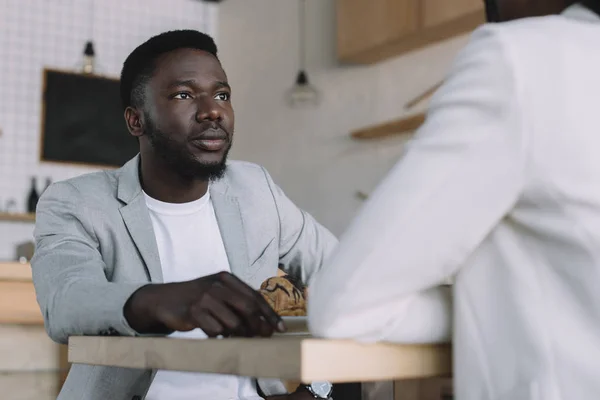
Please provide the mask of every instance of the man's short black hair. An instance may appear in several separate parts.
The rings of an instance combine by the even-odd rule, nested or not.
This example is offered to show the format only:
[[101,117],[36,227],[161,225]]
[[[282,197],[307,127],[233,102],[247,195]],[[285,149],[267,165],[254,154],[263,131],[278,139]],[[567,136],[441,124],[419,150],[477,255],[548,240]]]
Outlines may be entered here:
[[218,59],[217,54],[217,47],[212,37],[204,33],[193,30],[176,30],[162,33],[151,38],[139,46],[129,55],[125,61],[121,72],[120,85],[120,92],[122,104],[124,108],[131,106],[138,107],[142,105],[144,100],[144,87],[150,79],[154,72],[156,66],[155,62],[162,54],[182,48],[198,49],[210,53]]
[[600,0],[583,0],[582,3],[600,16]]

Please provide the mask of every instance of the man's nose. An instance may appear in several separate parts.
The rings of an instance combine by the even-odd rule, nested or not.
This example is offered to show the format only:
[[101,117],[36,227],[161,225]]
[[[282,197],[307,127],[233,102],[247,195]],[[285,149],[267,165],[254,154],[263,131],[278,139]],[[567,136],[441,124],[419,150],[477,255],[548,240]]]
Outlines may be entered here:
[[196,119],[200,122],[208,120],[213,121],[217,121],[221,119],[221,113],[220,108],[214,100],[209,98],[199,98],[198,101],[198,109],[196,115]]

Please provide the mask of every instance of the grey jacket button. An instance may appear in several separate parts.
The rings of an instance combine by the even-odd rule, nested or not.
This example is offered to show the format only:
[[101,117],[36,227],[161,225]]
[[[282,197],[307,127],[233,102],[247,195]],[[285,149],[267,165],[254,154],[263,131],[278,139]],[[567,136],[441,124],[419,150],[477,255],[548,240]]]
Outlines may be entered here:
[[137,396],[133,396],[131,400],[142,400],[141,396],[135,395]]

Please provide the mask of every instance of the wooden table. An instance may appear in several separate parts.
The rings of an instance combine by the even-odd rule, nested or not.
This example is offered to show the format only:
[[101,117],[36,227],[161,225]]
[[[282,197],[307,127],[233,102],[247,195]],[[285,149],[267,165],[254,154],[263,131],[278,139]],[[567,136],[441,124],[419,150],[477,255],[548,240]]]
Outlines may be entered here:
[[[159,369],[226,374],[263,378],[276,378],[289,381],[307,382],[325,380],[335,383],[358,382],[388,382],[396,380],[451,376],[451,349],[449,345],[410,346],[380,343],[376,344],[361,344],[353,341],[316,339],[308,336],[277,336],[269,339],[219,339],[197,340],[149,337],[71,337],[69,341],[69,361],[73,363],[146,369]],[[378,383],[366,387],[364,399],[394,399],[393,388]]]

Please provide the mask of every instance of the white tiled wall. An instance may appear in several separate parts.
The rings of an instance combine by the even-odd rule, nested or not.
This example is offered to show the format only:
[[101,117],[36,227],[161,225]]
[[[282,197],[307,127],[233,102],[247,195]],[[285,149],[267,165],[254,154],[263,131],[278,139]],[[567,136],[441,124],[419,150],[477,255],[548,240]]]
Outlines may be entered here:
[[[133,49],[151,36],[166,30],[191,28],[203,31],[214,36],[217,30],[217,7],[195,0],[0,0],[0,211],[4,210],[8,201],[14,199],[20,212],[25,211],[31,176],[38,176],[38,189],[42,190],[47,176],[55,181],[93,171],[89,168],[43,163],[39,161],[42,70],[46,67],[68,70],[78,69],[85,43],[91,37],[94,42],[99,73],[118,78],[122,62]],[[30,240],[33,228],[33,224],[21,223],[9,223],[0,221],[0,260],[13,258],[16,244]]]

